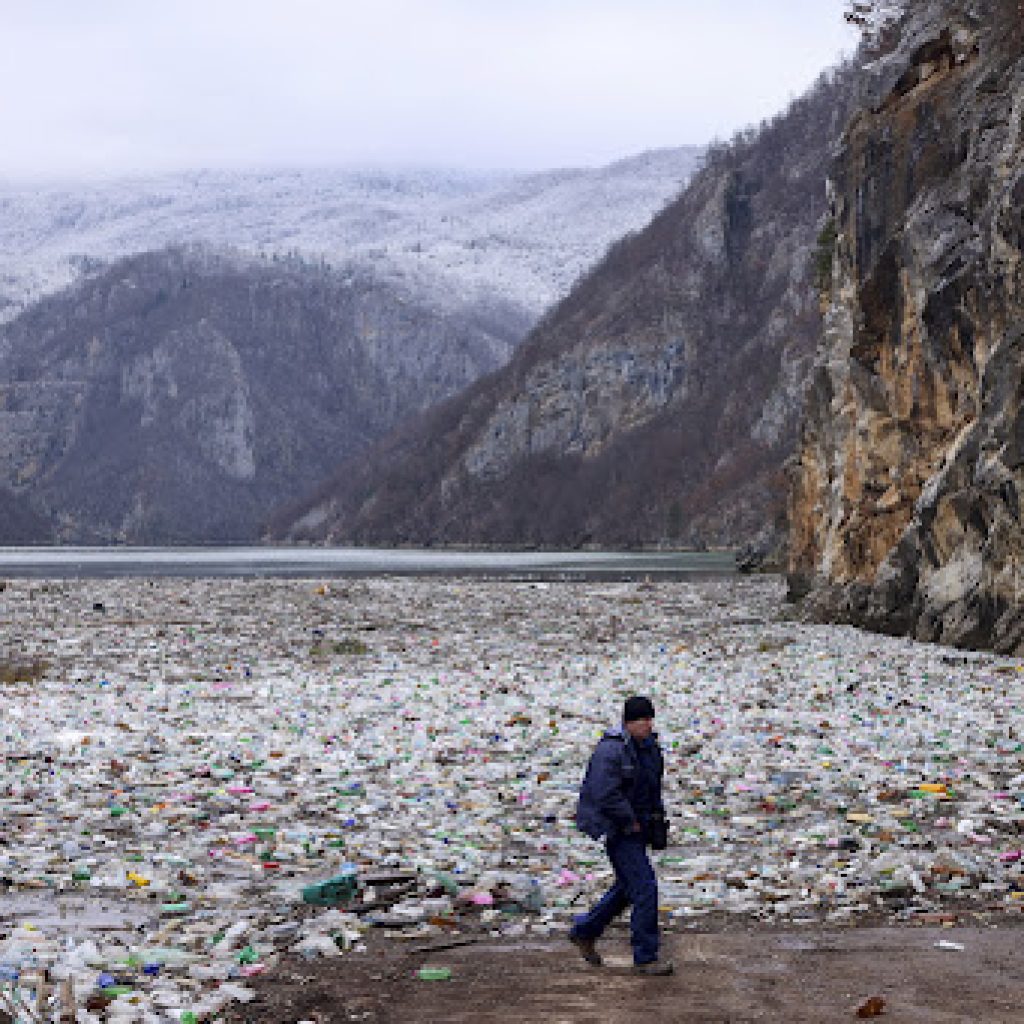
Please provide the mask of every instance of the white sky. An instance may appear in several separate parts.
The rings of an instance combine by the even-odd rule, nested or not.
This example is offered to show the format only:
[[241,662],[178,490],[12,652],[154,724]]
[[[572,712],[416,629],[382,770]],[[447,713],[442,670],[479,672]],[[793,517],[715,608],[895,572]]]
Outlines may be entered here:
[[391,164],[526,168],[600,164],[650,148],[705,142],[775,113],[855,44],[854,32],[842,21],[842,0],[0,0],[0,177],[68,176],[207,167]]

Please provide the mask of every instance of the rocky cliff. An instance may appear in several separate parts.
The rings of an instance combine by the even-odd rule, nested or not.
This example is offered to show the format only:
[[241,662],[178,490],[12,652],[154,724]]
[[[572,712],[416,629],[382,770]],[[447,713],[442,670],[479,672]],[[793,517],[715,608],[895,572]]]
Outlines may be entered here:
[[53,525],[45,514],[33,506],[32,501],[5,488],[0,488],[0,542],[6,545],[36,545],[53,543],[54,537]]
[[1024,193],[1024,51],[1021,9],[1011,0],[987,0],[965,4],[931,0],[910,6],[896,39],[872,66],[864,108],[848,127],[832,172],[832,215],[836,240],[825,341],[816,360],[790,496],[790,587],[813,614],[946,643],[1020,651],[1024,646],[1024,543],[1019,496],[1024,479],[1024,312],[1021,289]]
[[340,460],[381,437],[410,413],[439,401],[505,361],[530,324],[520,310],[492,301],[440,308],[418,290],[383,280],[358,267],[333,268],[296,259],[258,259],[194,247],[171,249],[124,259],[91,274],[66,291],[39,302],[0,330],[0,481],[12,491],[0,494],[0,544],[50,538],[68,542],[187,543],[255,540],[269,511],[314,486]]
[[731,544],[772,535],[785,503],[781,467],[795,446],[800,398],[821,328],[819,300],[813,284],[818,235],[826,208],[825,183],[829,152],[852,108],[850,71],[828,76],[776,120],[709,151],[707,162],[685,191],[640,233],[625,237],[541,322],[505,368],[361,459],[342,466],[331,483],[275,520],[278,536],[350,542],[572,545]]

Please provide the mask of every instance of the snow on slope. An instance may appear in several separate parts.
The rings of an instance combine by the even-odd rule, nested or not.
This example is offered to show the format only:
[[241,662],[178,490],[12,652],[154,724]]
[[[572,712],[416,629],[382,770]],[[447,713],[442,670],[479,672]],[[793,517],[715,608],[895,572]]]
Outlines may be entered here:
[[384,274],[410,278],[454,301],[484,292],[519,305],[536,315],[562,295],[617,237],[640,228],[683,186],[700,163],[703,151],[698,146],[648,152],[599,169],[573,169],[531,175],[429,170],[305,170],[262,172],[201,172],[72,184],[21,185],[0,183],[0,321],[8,319],[39,296],[68,285],[94,262],[183,242],[200,242],[268,254],[296,253],[333,262],[361,262]]

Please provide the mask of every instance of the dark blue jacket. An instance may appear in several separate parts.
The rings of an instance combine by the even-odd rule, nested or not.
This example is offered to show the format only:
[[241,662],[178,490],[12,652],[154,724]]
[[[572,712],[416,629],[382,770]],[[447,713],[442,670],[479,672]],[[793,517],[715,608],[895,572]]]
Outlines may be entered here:
[[635,742],[623,728],[606,731],[599,741],[591,757],[580,791],[576,816],[577,828],[595,839],[628,831],[635,821],[643,825],[652,813],[665,813],[662,799],[663,755],[654,735],[642,758]]

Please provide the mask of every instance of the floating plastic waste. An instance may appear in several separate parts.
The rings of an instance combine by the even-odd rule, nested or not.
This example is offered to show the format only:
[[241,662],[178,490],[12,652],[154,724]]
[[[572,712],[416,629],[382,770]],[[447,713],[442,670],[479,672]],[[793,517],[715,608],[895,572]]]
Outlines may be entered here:
[[555,935],[609,883],[606,857],[572,824],[577,787],[594,742],[631,692],[650,694],[667,760],[666,797],[672,820],[671,846],[656,856],[665,925],[683,928],[716,911],[775,921],[851,923],[870,913],[951,925],[967,912],[1020,913],[1024,905],[1024,696],[1020,662],[785,620],[777,579],[720,579],[643,583],[401,579],[312,581],[212,580],[10,581],[2,594],[3,659],[33,666],[34,679],[0,684],[0,831],[0,986],[25,1000],[39,999],[36,980],[49,970],[51,1007],[71,998],[83,1012],[201,1020],[251,992],[246,980],[272,969],[280,956],[359,956],[369,929],[434,942],[463,934]]

